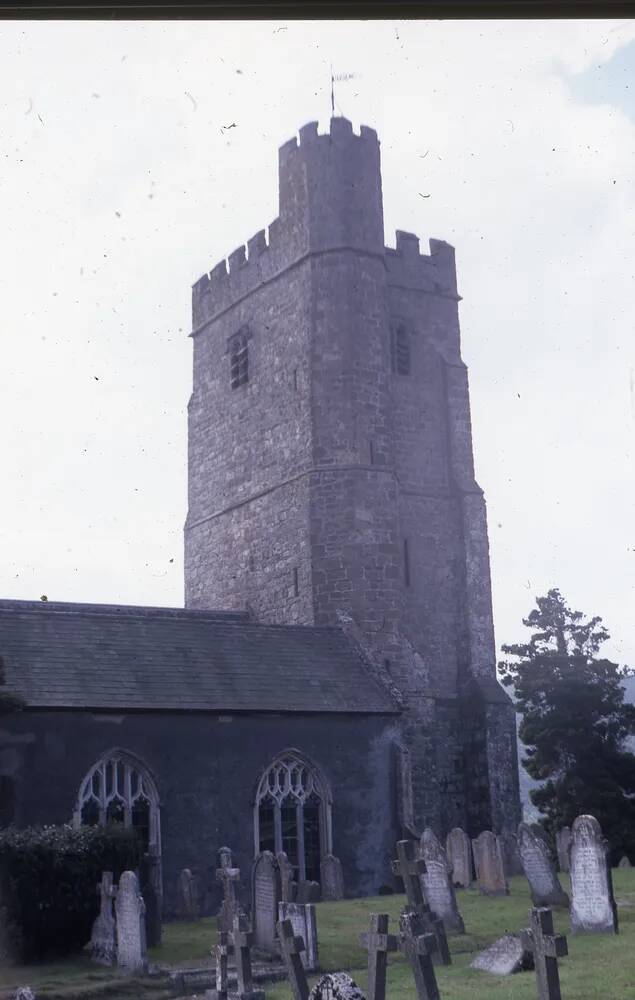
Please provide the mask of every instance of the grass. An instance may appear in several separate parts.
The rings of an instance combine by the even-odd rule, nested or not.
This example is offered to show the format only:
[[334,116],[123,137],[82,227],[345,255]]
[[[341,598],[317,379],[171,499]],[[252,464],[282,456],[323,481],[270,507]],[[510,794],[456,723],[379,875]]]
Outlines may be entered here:
[[[530,901],[526,879],[520,877],[512,879],[510,897],[487,899],[472,890],[456,893],[468,934],[449,936],[453,965],[436,969],[441,996],[445,1000],[536,1000],[535,974],[529,973],[500,978],[468,968],[474,954],[506,931],[516,931],[527,924]],[[620,922],[620,935],[598,935],[570,936],[567,910],[555,910],[556,931],[568,935],[569,956],[559,961],[563,1000],[635,1000],[635,870],[619,869],[612,872]],[[7,988],[29,983],[40,997],[49,1000],[78,1000],[92,996],[143,997],[147,1000],[166,995],[157,983],[117,979],[113,971],[93,965],[84,957],[40,966],[0,969],[0,1000],[11,995]],[[346,969],[364,990],[366,986],[366,954],[358,945],[358,934],[368,928],[370,912],[387,912],[394,932],[405,897],[397,895],[317,904],[320,967],[324,970]],[[207,918],[194,924],[176,923],[165,925],[162,946],[150,950],[150,962],[184,966],[200,966],[210,962],[210,949],[215,939],[214,920]],[[388,974],[388,995],[391,1000],[413,1000],[414,986],[411,971],[402,955],[390,955]],[[292,995],[287,983],[266,984],[267,1000],[291,1000]],[[564,887],[568,891],[568,876],[560,876]]]

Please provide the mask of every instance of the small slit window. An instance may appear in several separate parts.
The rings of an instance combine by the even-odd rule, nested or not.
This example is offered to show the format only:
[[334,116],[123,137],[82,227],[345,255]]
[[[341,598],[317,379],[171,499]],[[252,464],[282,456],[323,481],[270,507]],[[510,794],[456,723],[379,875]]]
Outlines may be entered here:
[[391,333],[391,370],[395,373],[401,375],[410,375],[410,347],[408,331],[404,323],[400,323],[393,326]]
[[249,378],[249,370],[248,339],[246,334],[239,334],[232,339],[230,346],[230,385],[233,390],[248,382]]

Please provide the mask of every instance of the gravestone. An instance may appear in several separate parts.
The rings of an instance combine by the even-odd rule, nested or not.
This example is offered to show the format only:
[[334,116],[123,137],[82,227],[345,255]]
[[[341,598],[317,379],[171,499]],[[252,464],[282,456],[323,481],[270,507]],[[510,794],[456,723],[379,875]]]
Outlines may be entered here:
[[351,977],[346,972],[337,972],[324,974],[309,993],[309,1000],[366,1000],[365,995]]
[[124,871],[120,878],[115,901],[117,948],[117,965],[131,974],[147,970],[145,919],[145,904],[139,890],[139,883],[134,871]]
[[[236,897],[236,889],[240,880],[240,869],[224,864],[216,870],[216,880],[222,884],[223,892],[223,901],[217,916],[217,927],[219,932],[232,933],[234,918],[243,911]],[[229,860],[231,861],[231,851]]]
[[569,873],[569,847],[571,839],[571,832],[570,827],[566,826],[557,831],[556,836],[556,843],[558,862],[559,868],[561,872]]
[[505,934],[477,955],[475,959],[470,963],[470,968],[504,976],[534,968],[533,955],[525,949],[520,936],[513,934]]
[[289,919],[293,930],[294,936],[301,937],[304,943],[304,948],[301,955],[302,964],[307,971],[314,971],[318,966],[318,941],[315,904],[308,904],[288,903],[281,901],[278,905],[279,924]]
[[627,856],[623,856],[620,861],[618,865],[618,868],[631,868],[632,866],[630,861],[628,857]]
[[611,873],[608,863],[608,845],[603,837],[599,823],[592,815],[577,816],[572,826],[570,850],[571,905],[571,933],[617,933],[618,927],[617,911],[614,898]]
[[217,943],[214,949],[214,954],[216,966],[215,1000],[228,1000],[228,972],[229,956],[234,954],[233,944],[231,942],[229,933],[225,931],[219,931]]
[[199,919],[198,885],[197,880],[189,868],[182,869],[177,878],[177,883],[176,906],[178,919],[188,921],[193,921]]
[[386,1000],[386,978],[388,953],[397,951],[398,947],[397,937],[388,933],[389,919],[388,914],[371,914],[370,931],[360,934],[360,943],[368,952],[368,983],[367,994],[368,1000]]
[[525,823],[520,823],[518,830],[519,851],[524,871],[529,883],[532,901],[535,907],[552,906],[568,906],[569,900],[558,879],[548,843],[544,836]]
[[160,856],[155,847],[151,845],[141,862],[139,871],[140,891],[144,899],[147,948],[161,944],[162,932],[162,908],[163,910],[161,863]]
[[281,900],[281,883],[279,867],[275,857],[270,851],[264,851],[258,855],[254,862],[252,873],[252,916],[255,947],[273,954],[277,954],[276,931],[276,926],[278,918],[278,905]]
[[253,941],[253,935],[249,928],[246,916],[242,913],[235,916],[232,933],[233,952],[237,976],[237,1000],[265,1000],[265,994],[263,990],[254,988],[252,975],[251,954],[251,948]]
[[417,1000],[441,1000],[436,979],[432,955],[436,947],[436,942],[433,934],[427,933],[421,914],[411,911],[406,911],[401,914],[399,923],[403,952],[413,971]]
[[100,911],[93,924],[89,948],[91,961],[111,967],[115,964],[117,952],[115,920],[113,910],[113,901],[117,891],[113,886],[113,872],[103,871],[101,881],[97,887],[97,891],[100,897]]
[[455,892],[450,873],[450,867],[446,853],[431,828],[425,828],[420,843],[420,855],[425,862],[426,870],[422,875],[425,895],[428,904],[433,912],[442,920],[446,930],[452,930],[458,933],[465,933],[464,923],[457,905]]
[[276,859],[280,870],[281,886],[281,897],[283,902],[289,903],[295,901],[297,893],[297,884],[294,880],[295,870],[288,857],[285,851],[281,851],[276,854]]
[[488,896],[495,896],[508,895],[509,891],[500,844],[495,835],[490,831],[483,831],[473,844],[478,877],[479,893]]
[[287,972],[294,1000],[308,1000],[309,993],[307,977],[301,956],[304,949],[304,941],[302,937],[294,934],[291,919],[277,922],[276,931],[282,956]]
[[320,866],[320,874],[322,894],[323,900],[340,900],[344,898],[344,887],[342,866],[339,858],[331,854],[327,854],[322,860]]
[[473,880],[472,855],[470,839],[461,828],[454,828],[448,835],[446,841],[446,851],[451,868],[453,885],[460,888],[469,888]]
[[500,846],[506,877],[508,878],[524,874],[519,852],[517,836],[512,833],[506,832],[497,836]]
[[531,908],[530,913],[530,927],[521,931],[521,940],[524,948],[532,953],[536,975],[538,1000],[562,1000],[559,981],[558,958],[568,954],[568,950],[566,937],[554,934],[552,910],[545,908]]
[[434,934],[436,941],[436,947],[432,952],[434,960],[446,965],[452,964],[443,921],[431,910],[424,897],[422,877],[426,869],[425,860],[416,857],[415,842],[411,840],[404,840],[397,843],[398,860],[392,862],[392,872],[402,878],[408,902],[408,910],[418,913],[422,918],[424,931]]
[[309,880],[302,880],[297,883],[296,901],[300,903],[314,903],[321,901],[321,888],[320,883]]

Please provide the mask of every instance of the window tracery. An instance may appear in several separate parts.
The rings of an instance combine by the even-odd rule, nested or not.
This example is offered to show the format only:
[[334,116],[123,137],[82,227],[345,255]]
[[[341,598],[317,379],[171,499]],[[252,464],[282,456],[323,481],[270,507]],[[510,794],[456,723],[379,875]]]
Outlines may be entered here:
[[115,750],[101,758],[91,769],[81,783],[74,819],[77,826],[86,825],[90,826],[116,824],[132,827],[139,831],[145,852],[158,854],[160,846],[160,833],[158,795],[153,781],[144,765],[130,754]]

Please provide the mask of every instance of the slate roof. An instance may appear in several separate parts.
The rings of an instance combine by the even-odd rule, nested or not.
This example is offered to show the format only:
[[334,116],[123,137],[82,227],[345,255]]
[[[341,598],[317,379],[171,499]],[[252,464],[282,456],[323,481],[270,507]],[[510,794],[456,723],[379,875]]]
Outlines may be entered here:
[[338,627],[267,625],[250,622],[244,613],[141,607],[19,601],[0,601],[0,652],[9,689],[24,696],[29,707],[118,710],[192,710],[218,712],[253,711],[351,713],[396,713],[399,709],[386,689],[374,678],[358,652]]

